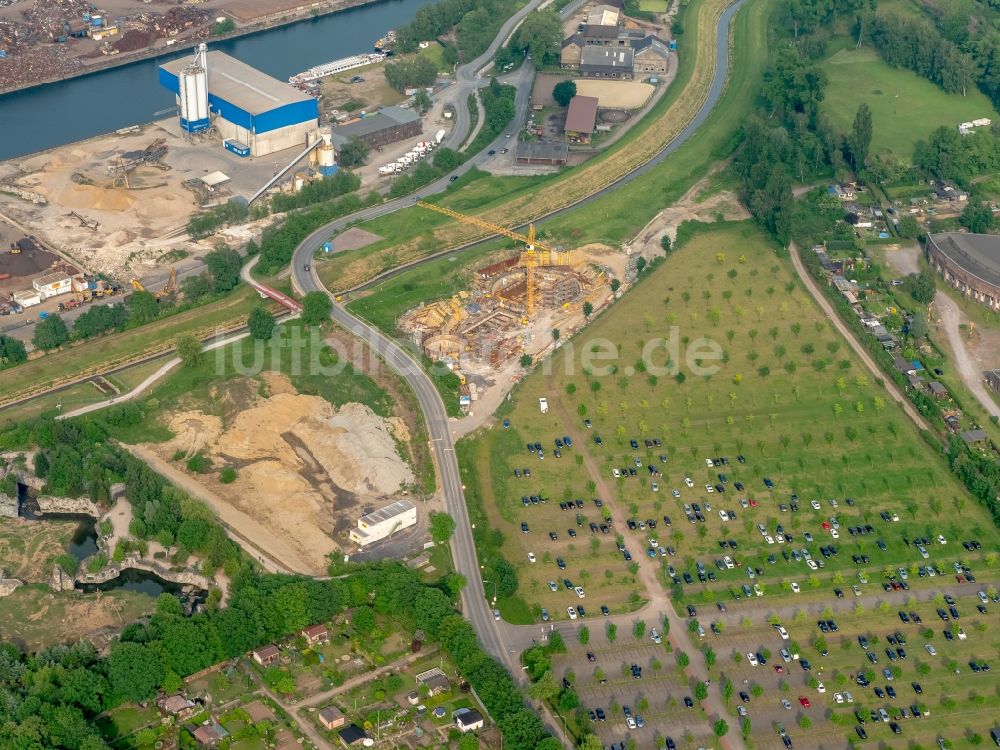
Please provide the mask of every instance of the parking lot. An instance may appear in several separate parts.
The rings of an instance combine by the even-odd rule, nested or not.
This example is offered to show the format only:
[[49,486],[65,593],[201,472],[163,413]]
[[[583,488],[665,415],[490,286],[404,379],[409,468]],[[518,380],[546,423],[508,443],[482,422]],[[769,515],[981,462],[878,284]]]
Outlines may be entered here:
[[[587,618],[594,619],[594,605],[605,603],[614,611],[670,600],[679,614],[694,605],[705,639],[718,655],[711,679],[765,690],[747,705],[751,739],[760,747],[784,747],[772,722],[782,722],[796,747],[844,747],[849,734],[858,742],[852,711],[832,702],[833,691],[805,693],[809,709],[796,702],[809,681],[801,669],[775,673],[773,659],[782,646],[767,617],[777,615],[814,668],[809,677],[850,680],[863,663],[840,644],[857,636],[855,629],[894,619],[899,601],[935,619],[934,595],[949,593],[973,627],[996,616],[993,603],[982,616],[969,599],[998,580],[1000,535],[983,508],[959,483],[903,414],[853,358],[766,244],[734,229],[706,231],[670,257],[670,273],[655,272],[642,300],[628,295],[586,330],[589,338],[558,349],[548,376],[526,379],[505,419],[489,436],[494,520],[505,536],[504,553],[519,570],[519,595],[531,604],[536,623],[542,607],[566,621],[566,607],[577,604],[560,579],[585,586]],[[965,731],[990,737],[982,712],[999,700],[996,690],[941,704],[972,670],[937,676],[929,716],[909,720],[895,736],[884,721],[865,729],[884,748],[936,745],[936,731],[961,748]],[[715,375],[654,375],[643,347],[676,324],[692,342],[700,335],[718,342],[723,355]],[[598,346],[591,341],[616,343],[604,375],[571,359]],[[638,700],[635,687],[622,694],[609,683],[581,688],[589,701]],[[816,621],[829,607],[840,631],[824,634],[831,657],[821,657],[815,646]],[[766,667],[750,667],[746,654],[770,651]],[[874,706],[872,688],[852,691],[856,701]],[[908,689],[914,667],[911,654],[899,678]],[[735,695],[729,725],[734,733],[740,728]],[[961,655],[973,639],[967,639],[946,644]],[[593,671],[577,653],[576,675]],[[610,717],[597,731],[613,741]]]

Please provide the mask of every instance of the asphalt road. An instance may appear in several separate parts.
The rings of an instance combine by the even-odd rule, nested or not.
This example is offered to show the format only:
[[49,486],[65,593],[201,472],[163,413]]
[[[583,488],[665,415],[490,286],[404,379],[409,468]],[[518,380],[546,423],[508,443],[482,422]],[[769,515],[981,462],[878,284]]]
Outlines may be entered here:
[[[456,569],[466,577],[467,585],[462,594],[463,611],[482,641],[484,648],[516,674],[520,674],[518,655],[522,643],[512,644],[507,635],[514,632],[513,626],[495,622],[485,592],[474,543],[447,415],[441,398],[421,365],[399,345],[376,329],[352,315],[341,305],[335,303],[331,315],[336,322],[361,339],[375,351],[409,383],[424,413],[440,480],[440,488],[446,508],[456,521],[456,530],[450,544]],[[588,203],[647,172],[673,152],[697,131],[709,116],[722,94],[728,74],[729,54],[729,31],[731,20],[746,0],[738,0],[721,17],[716,30],[716,73],[707,100],[690,125],[655,158],[620,180],[579,203],[575,207]],[[386,213],[413,202],[411,197],[371,209],[371,216],[356,214],[316,230],[297,247],[292,262],[292,281],[297,292],[326,291],[312,270],[305,270],[315,250],[342,225]],[[420,190],[416,197],[421,198],[439,191],[448,185],[447,177]],[[518,115],[523,117],[521,106],[527,106],[528,90],[518,89]],[[464,165],[477,163],[486,155],[481,153]],[[525,631],[537,632],[537,626],[524,626]]]

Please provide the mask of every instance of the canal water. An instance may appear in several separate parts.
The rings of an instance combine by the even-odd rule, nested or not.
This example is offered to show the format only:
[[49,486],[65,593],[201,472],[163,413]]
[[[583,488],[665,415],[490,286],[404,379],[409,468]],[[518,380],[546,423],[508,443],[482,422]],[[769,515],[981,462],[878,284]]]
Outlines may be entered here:
[[[0,140],[0,160],[5,160],[113,131],[123,127],[150,122],[157,111],[174,106],[174,96],[158,84],[157,67],[165,61],[191,55],[192,51],[183,51],[98,72],[85,76],[0,96],[0,120],[3,136]],[[376,3],[217,43],[209,43],[209,48],[220,50],[280,80],[324,62],[373,50],[373,43],[388,30],[408,23],[422,6],[430,4],[435,0],[382,0]]]

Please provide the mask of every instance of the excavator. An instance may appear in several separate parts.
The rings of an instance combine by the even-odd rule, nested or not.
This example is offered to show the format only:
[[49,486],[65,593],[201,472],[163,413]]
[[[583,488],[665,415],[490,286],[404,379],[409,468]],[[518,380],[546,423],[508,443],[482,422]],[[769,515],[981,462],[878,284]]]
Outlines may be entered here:
[[[169,279],[167,283],[162,290],[153,293],[156,298],[159,299],[170,295],[176,292],[178,288],[177,281],[177,275],[176,268],[172,268]],[[131,283],[133,290],[138,291],[148,291],[138,278],[132,278]]]

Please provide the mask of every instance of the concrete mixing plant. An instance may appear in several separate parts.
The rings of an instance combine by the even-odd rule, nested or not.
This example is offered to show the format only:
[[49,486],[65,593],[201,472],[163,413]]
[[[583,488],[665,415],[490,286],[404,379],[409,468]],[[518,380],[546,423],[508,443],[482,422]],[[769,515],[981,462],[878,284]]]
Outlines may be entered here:
[[206,131],[210,127],[208,76],[207,45],[203,43],[198,46],[194,59],[179,72],[178,79],[179,92],[177,96],[180,109],[180,125],[186,132],[195,133]]

